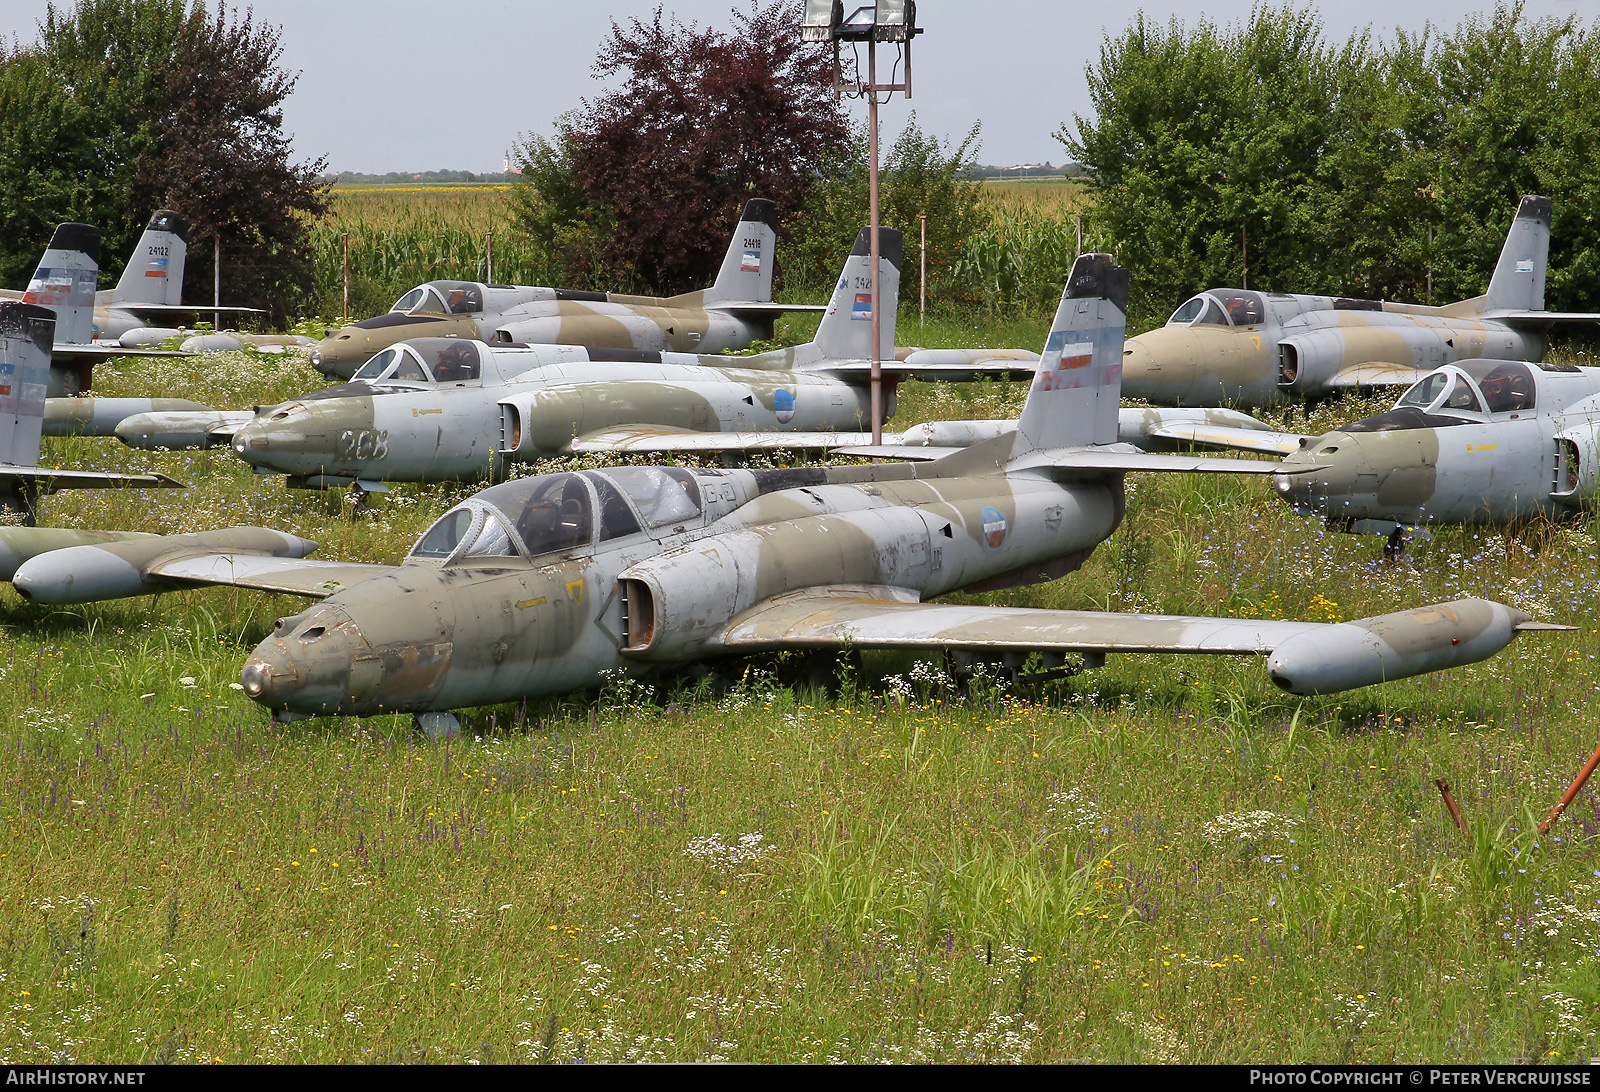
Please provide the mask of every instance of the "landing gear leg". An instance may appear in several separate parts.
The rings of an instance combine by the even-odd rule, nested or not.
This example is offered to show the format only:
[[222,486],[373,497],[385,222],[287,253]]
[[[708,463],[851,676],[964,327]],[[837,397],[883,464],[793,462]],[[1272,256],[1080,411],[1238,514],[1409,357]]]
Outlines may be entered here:
[[462,730],[462,720],[455,714],[450,712],[433,711],[414,714],[413,720],[414,726],[423,732],[429,739],[434,741],[460,737]]
[[370,493],[358,483],[351,485],[352,512],[357,516],[365,516],[371,514],[370,499]]
[[1403,526],[1397,526],[1393,532],[1387,538],[1384,549],[1384,557],[1386,561],[1394,562],[1400,559],[1410,538],[1410,529]]

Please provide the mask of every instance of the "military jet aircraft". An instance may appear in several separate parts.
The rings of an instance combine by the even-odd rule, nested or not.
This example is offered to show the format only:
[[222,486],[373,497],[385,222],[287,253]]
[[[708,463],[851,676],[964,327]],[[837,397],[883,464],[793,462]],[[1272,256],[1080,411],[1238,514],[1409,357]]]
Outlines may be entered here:
[[1309,469],[1275,477],[1277,494],[1302,514],[1323,516],[1336,530],[1389,536],[1388,553],[1399,552],[1412,528],[1432,523],[1503,525],[1541,517],[1558,519],[1576,514],[1600,495],[1600,369],[1518,361],[1466,360],[1430,372],[1399,397],[1394,409],[1318,436],[1236,431],[1225,427],[1179,428],[1179,434],[1199,443],[1287,455],[1285,466]]
[[159,474],[111,474],[53,469],[37,466],[56,317],[45,307],[6,300],[0,302],[0,512],[18,515],[31,527],[39,497],[66,488],[155,487],[181,487],[181,483]]
[[[859,430],[870,408],[871,297],[867,230],[862,228],[812,342],[755,356],[733,357],[558,346],[514,348],[460,339],[417,339],[387,348],[370,360],[350,383],[249,413],[142,414],[121,422],[115,433],[134,447],[175,446],[178,441],[208,444],[230,434],[233,452],[260,471],[288,474],[291,486],[325,488],[357,484],[369,492],[386,480],[474,480],[505,475],[506,463],[601,449],[619,434],[669,431],[680,440],[700,441],[702,451],[762,447],[830,447],[839,430]],[[881,231],[881,291],[889,313],[880,324],[880,350],[891,385],[887,408],[893,410],[892,383],[905,378],[970,378],[976,374],[1031,376],[1038,359],[1032,352],[924,350],[893,361],[893,304],[897,297],[902,236]]]
[[629,350],[715,353],[746,348],[754,339],[772,337],[774,318],[786,312],[823,310],[816,306],[771,303],[777,205],[761,198],[748,201],[712,288],[666,298],[462,281],[432,281],[405,292],[386,315],[366,319],[330,333],[311,353],[311,364],[329,377],[350,378],[372,355],[400,341],[423,337],[453,337],[492,341],[498,344],[563,344]]
[[[73,396],[90,388],[92,364],[116,356],[179,356],[188,354],[154,349],[122,346],[95,341],[98,265],[100,230],[87,224],[67,223],[59,224],[25,292],[0,291],[0,297],[46,307],[57,317],[48,390],[49,397]],[[144,238],[152,237],[148,229]]]
[[14,573],[15,589],[35,602],[82,602],[194,585],[225,584],[308,595],[324,601],[279,623],[248,659],[241,675],[245,693],[284,720],[320,715],[412,712],[431,734],[454,730],[454,709],[594,686],[611,670],[643,675],[737,654],[889,647],[1016,663],[1036,654],[1056,665],[1075,652],[1094,667],[1110,652],[1266,653],[1269,676],[1297,695],[1327,693],[1476,662],[1502,649],[1523,629],[1544,628],[1519,610],[1471,598],[1341,624],[1142,615],[925,603],[924,597],[1046,581],[1073,571],[1115,530],[1123,511],[1123,475],[1136,470],[1263,472],[1271,464],[1147,454],[1114,443],[1128,275],[1105,255],[1084,255],[1074,267],[1016,429],[937,461],[780,470],[626,467],[540,475],[493,486],[455,506],[426,531],[400,566],[351,565],[306,558],[316,544],[256,528],[58,550],[34,556]]
[[1600,314],[1544,311],[1544,292],[1552,207],[1548,197],[1527,196],[1520,202],[1486,295],[1441,307],[1221,288],[1204,291],[1176,309],[1166,326],[1129,339],[1124,356],[1124,394],[1160,405],[1206,406],[1227,403],[1243,408],[1322,399],[1348,388],[1411,384],[1424,372],[1459,359],[1539,360],[1547,349],[1547,333],[1555,323],[1600,322]]

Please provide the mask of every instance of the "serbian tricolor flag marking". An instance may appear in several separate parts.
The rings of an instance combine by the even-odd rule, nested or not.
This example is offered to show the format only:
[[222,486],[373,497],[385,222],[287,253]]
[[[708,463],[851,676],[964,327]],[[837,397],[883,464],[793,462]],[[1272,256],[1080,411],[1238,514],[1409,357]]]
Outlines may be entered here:
[[870,320],[872,316],[872,298],[870,293],[856,293],[852,309],[852,320]]

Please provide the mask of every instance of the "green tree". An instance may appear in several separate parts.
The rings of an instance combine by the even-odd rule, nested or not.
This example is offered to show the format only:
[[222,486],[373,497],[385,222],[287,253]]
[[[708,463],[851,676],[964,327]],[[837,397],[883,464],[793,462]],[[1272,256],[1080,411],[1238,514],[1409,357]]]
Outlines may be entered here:
[[70,9],[49,6],[36,42],[0,55],[0,264],[12,282],[31,268],[55,221],[71,219],[97,224],[104,233],[102,260],[113,277],[154,209],[174,208],[191,221],[188,279],[191,287],[211,280],[213,239],[222,239],[222,279],[227,295],[291,314],[310,285],[309,221],[324,211],[323,161],[294,165],[282,126],[282,104],[297,80],[279,67],[281,48],[278,30],[253,24],[253,14],[208,13],[200,0],[80,0]]
[[[976,124],[958,144],[921,131],[913,113],[897,138],[883,151],[880,167],[880,224],[903,232],[904,242],[901,294],[903,304],[915,299],[920,260],[921,216],[927,215],[929,290],[949,280],[961,254],[963,241],[984,225],[986,217],[979,205],[979,186],[962,178],[976,152],[980,130]],[[860,228],[868,222],[869,198],[868,144],[864,134],[859,133],[823,167],[820,177],[795,226],[792,244],[783,252],[781,265],[787,285],[815,291],[829,289]]]
[[1551,195],[1556,209],[1547,302],[1554,309],[1586,310],[1600,293],[1600,222],[1593,165],[1600,140],[1600,31],[1569,18],[1530,21],[1519,4],[1499,4],[1490,18],[1471,17],[1449,33],[1429,28],[1380,44],[1360,32],[1336,49],[1325,42],[1314,12],[1259,6],[1247,22],[1225,28],[1206,22],[1153,27],[1142,18],[1104,45],[1089,80],[1095,111],[1055,134],[1085,168],[1095,205],[1090,216],[1097,244],[1114,250],[1134,270],[1133,323],[1158,323],[1184,297],[1207,286],[1248,283],[1261,289],[1442,302],[1483,292],[1520,195]]

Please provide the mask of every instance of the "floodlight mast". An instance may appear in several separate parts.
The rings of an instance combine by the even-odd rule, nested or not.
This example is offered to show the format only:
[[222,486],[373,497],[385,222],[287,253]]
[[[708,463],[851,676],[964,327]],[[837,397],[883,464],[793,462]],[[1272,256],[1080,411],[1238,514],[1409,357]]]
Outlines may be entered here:
[[[835,98],[846,92],[868,99],[869,127],[869,202],[871,294],[871,355],[870,410],[873,445],[881,445],[883,412],[880,325],[880,275],[878,115],[878,93],[901,91],[908,100],[911,96],[911,46],[913,37],[923,31],[915,25],[915,0],[877,0],[876,4],[858,5],[845,18],[843,0],[806,0],[800,29],[802,42],[831,42],[833,49]],[[868,53],[867,83],[860,82],[859,71],[848,85],[843,81],[840,60],[840,42],[866,42]],[[875,47],[878,42],[895,43],[897,56],[904,59],[904,83],[877,83]]]

